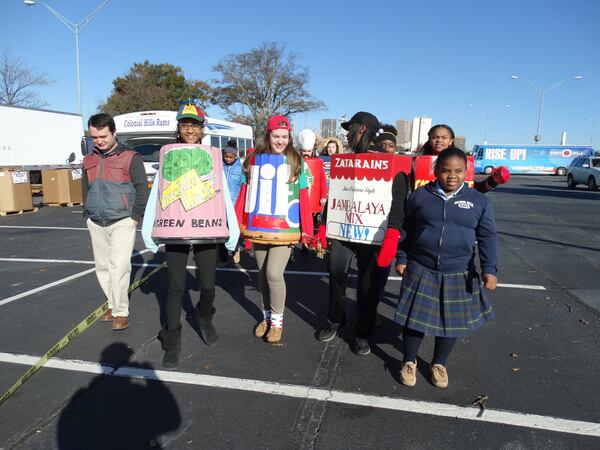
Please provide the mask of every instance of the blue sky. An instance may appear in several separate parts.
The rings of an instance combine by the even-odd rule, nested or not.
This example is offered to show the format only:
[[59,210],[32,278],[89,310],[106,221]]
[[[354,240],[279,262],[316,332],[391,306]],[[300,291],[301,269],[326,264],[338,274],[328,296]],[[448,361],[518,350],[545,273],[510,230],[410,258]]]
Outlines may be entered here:
[[[215,76],[210,68],[228,54],[247,51],[265,41],[280,41],[302,56],[301,61],[310,71],[310,93],[327,104],[327,111],[292,117],[295,128],[318,127],[320,118],[350,115],[359,110],[372,111],[383,123],[421,115],[431,116],[433,123],[448,123],[458,134],[466,135],[468,147],[483,141],[486,112],[495,110],[489,117],[487,141],[498,143],[531,143],[535,133],[540,95],[523,81],[510,79],[511,74],[522,75],[543,88],[576,74],[584,78],[566,83],[546,95],[542,121],[542,144],[558,144],[562,130],[567,131],[569,144],[588,144],[592,135],[595,148],[600,144],[600,2],[594,0],[466,1],[312,1],[276,3],[271,1],[167,2],[148,0],[112,0],[80,34],[82,99],[84,118],[95,112],[98,102],[110,94],[113,78],[124,74],[135,62],[169,63],[181,66],[188,77],[209,80]],[[3,0],[0,4],[3,25],[0,29],[0,48],[10,48],[14,55],[55,81],[53,85],[38,90],[50,109],[74,112],[77,108],[74,34],[41,5],[26,7],[21,0]],[[74,22],[79,22],[102,1],[98,0],[49,0],[45,2]],[[217,107],[207,112],[214,117],[224,117]]]

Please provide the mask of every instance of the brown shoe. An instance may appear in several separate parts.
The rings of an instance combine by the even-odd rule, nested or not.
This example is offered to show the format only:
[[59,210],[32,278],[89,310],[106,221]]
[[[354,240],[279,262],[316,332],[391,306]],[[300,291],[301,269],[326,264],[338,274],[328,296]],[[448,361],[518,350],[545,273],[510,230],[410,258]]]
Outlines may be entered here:
[[416,383],[416,371],[417,367],[416,362],[409,361],[402,363],[400,374],[400,379],[402,383],[406,386],[413,387]]
[[114,317],[112,315],[112,309],[109,308],[100,318],[99,320],[104,322],[113,321]]
[[280,342],[282,337],[282,328],[278,327],[271,327],[268,332],[266,336],[267,343],[276,344]]
[[434,364],[431,368],[431,381],[436,387],[445,388],[448,386],[448,376],[447,369],[443,365],[439,364]]
[[123,330],[127,328],[128,328],[129,324],[128,317],[118,316],[113,318],[112,323],[112,330],[114,331]]
[[254,333],[255,337],[260,338],[264,338],[264,337],[269,330],[269,323],[265,320],[263,320],[257,324],[255,328]]

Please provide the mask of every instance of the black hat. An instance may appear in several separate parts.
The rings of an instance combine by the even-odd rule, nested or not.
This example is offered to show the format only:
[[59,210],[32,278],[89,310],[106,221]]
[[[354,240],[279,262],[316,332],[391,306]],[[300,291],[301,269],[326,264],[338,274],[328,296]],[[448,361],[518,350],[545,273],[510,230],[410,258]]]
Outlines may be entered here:
[[397,130],[394,126],[386,124],[382,124],[381,126],[381,130],[382,130],[377,137],[377,141],[380,142],[387,140],[393,141],[395,144],[397,141]]
[[223,154],[224,153],[232,153],[236,155],[238,154],[238,152],[237,148],[229,145],[222,149]]
[[364,125],[368,128],[374,132],[378,131],[380,127],[380,123],[378,119],[372,114],[364,111],[360,111],[353,115],[349,121],[341,123],[342,128],[348,131],[350,126],[351,125],[356,123]]

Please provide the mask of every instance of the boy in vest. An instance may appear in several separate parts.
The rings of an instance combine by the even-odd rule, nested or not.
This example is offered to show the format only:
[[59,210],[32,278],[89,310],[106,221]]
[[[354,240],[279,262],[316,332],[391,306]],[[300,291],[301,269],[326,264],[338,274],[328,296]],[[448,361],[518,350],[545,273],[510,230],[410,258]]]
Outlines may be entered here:
[[115,122],[109,114],[97,114],[90,117],[88,124],[89,134],[94,144],[94,151],[83,158],[83,178],[84,212],[92,242],[96,273],[99,283],[108,301],[108,309],[100,320],[111,321],[113,330],[122,330],[128,327],[129,305],[128,291],[131,271],[131,257],[134,246],[137,226],[143,215],[148,196],[147,178],[141,156],[137,153],[117,143]]

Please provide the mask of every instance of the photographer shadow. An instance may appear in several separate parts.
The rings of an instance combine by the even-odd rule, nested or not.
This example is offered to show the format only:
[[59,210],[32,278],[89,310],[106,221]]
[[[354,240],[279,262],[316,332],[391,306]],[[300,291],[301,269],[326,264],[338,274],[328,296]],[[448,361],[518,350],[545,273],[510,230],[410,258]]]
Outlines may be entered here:
[[[102,351],[100,361],[104,373],[95,377],[89,385],[77,391],[63,410],[58,420],[57,431],[58,446],[61,450],[82,449],[90,450],[111,448],[136,449],[163,449],[160,440],[161,436],[177,430],[181,422],[181,415],[174,397],[168,388],[158,379],[151,364],[131,362],[132,350],[123,343],[118,342],[110,345]],[[136,378],[127,374],[134,371]]]

